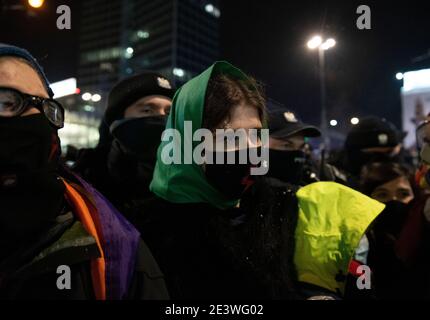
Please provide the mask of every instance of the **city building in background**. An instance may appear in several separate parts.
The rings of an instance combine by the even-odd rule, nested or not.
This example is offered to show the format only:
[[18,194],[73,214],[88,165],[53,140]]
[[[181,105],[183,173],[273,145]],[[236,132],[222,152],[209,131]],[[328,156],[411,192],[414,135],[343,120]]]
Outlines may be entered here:
[[404,142],[406,147],[409,148],[414,147],[416,143],[415,131],[420,122],[423,121],[426,115],[430,113],[430,69],[421,69],[423,70],[412,71],[397,75],[397,78],[403,80],[403,86],[401,90],[402,106],[402,123],[403,131],[408,133]]
[[158,71],[173,81],[177,87],[197,75],[218,59],[219,27],[220,10],[218,0],[113,0],[109,1],[99,0],[88,0],[82,3],[82,10],[79,41],[80,45],[76,92],[62,97],[60,100],[66,108],[66,124],[61,133],[64,144],[76,147],[94,147],[98,139],[97,128],[104,113],[109,91],[121,79],[146,70]]
[[96,145],[99,138],[98,126],[100,121],[95,110],[95,103],[100,102],[101,96],[93,95],[88,99],[84,96],[85,100],[82,99],[81,91],[77,86],[77,82],[76,78],[72,78],[54,83],[50,85],[54,93],[54,98],[62,104],[65,109],[65,117],[66,121],[64,127],[59,132],[62,145],[62,150],[66,153],[68,145],[72,145],[77,148],[83,148]]
[[82,10],[79,43],[80,43],[80,53],[77,76],[81,99],[74,99],[77,105],[73,107],[77,114],[93,113],[89,117],[100,120],[104,112],[108,94],[112,87],[121,79],[146,70],[158,71],[173,81],[178,87],[201,72],[218,59],[218,35],[220,12],[218,0],[113,0],[109,1],[99,0],[88,0],[82,3]]

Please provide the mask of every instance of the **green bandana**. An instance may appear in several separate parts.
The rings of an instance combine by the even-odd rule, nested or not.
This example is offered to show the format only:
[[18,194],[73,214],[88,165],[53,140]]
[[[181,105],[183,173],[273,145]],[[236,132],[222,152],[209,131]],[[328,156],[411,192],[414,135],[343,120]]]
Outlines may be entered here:
[[[223,62],[217,62],[201,74],[188,82],[177,91],[174,97],[171,112],[167,124],[166,129],[176,129],[180,134],[180,139],[167,142],[162,142],[158,150],[157,161],[152,182],[150,186],[150,190],[160,197],[170,202],[177,203],[207,203],[220,209],[225,209],[233,207],[238,203],[238,199],[233,201],[229,200],[219,191],[208,182],[205,176],[203,169],[192,160],[192,164],[185,164],[181,161],[182,164],[174,164],[166,165],[161,159],[161,153],[163,148],[169,145],[173,152],[181,151],[182,161],[184,157],[192,157],[192,152],[196,146],[202,143],[197,141],[189,141],[190,137],[184,134],[184,121],[192,121],[192,135],[196,130],[201,129],[204,110],[206,91],[208,83],[212,75],[219,74],[226,74],[235,78],[246,81],[248,78],[243,72],[230,64],[222,61]],[[193,146],[193,150],[184,150],[185,143],[189,143]]]

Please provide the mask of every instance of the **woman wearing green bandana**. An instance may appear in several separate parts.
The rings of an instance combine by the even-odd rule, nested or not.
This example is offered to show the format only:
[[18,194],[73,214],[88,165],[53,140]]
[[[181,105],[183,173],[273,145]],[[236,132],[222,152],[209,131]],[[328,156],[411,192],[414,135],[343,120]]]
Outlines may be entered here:
[[[187,150],[186,143],[193,140],[187,133],[187,121],[192,123],[192,133],[203,127],[213,132],[223,128],[250,130],[264,128],[264,100],[255,82],[240,71],[226,62],[219,62],[177,90],[166,129],[175,129],[179,136],[168,141],[165,135],[158,151],[158,157],[151,188],[156,197],[145,202],[138,226],[166,277],[168,288],[173,299],[256,299],[260,298],[287,299],[306,299],[315,292],[331,293],[343,297],[346,285],[345,278],[351,261],[362,237],[375,217],[383,210],[383,205],[353,190],[334,183],[316,183],[294,191],[278,188],[276,195],[267,187],[262,193],[256,192],[249,207],[239,205],[239,201],[250,186],[250,163],[225,165],[195,163],[194,158],[185,165],[185,160],[168,164],[168,155],[178,153],[183,159],[198,148],[199,142],[192,142],[192,148]],[[250,150],[261,146],[251,144],[246,146]],[[312,287],[308,294],[302,284]]]
[[[215,134],[217,129],[241,129],[246,131],[259,130],[264,126],[265,101],[257,83],[238,69],[226,62],[217,62],[201,74],[187,83],[178,90],[175,96],[165,132],[172,129],[178,134],[176,139],[167,139],[165,135],[158,151],[158,157],[152,182],[150,188],[155,195],[154,199],[149,199],[141,209],[142,215],[140,221],[135,222],[139,227],[166,276],[170,295],[174,299],[253,298],[266,296],[251,270],[248,272],[235,266],[229,250],[225,235],[235,217],[243,215],[238,206],[241,195],[252,183],[250,176],[251,163],[231,164],[224,164],[197,163],[191,155],[201,142],[191,138],[198,129],[204,128]],[[168,156],[180,154],[180,160],[169,164]],[[238,154],[238,149],[228,149],[220,155],[226,157],[228,153]],[[219,154],[217,148],[205,150],[207,154],[212,152],[215,159]],[[254,145],[248,144],[245,149],[258,149],[260,145],[258,140]]]

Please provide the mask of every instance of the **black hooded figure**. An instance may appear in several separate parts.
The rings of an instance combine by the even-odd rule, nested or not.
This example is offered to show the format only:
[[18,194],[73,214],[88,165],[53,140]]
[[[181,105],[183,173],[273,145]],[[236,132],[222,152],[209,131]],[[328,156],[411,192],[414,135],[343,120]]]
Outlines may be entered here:
[[99,189],[132,221],[140,203],[150,195],[149,187],[152,177],[156,160],[157,151],[166,122],[174,92],[170,83],[165,77],[160,74],[152,72],[145,72],[138,75],[120,81],[111,91],[109,95],[107,109],[99,128],[100,137],[98,146],[93,149],[84,149],[79,151],[77,160],[73,167],[74,171],[79,173]]

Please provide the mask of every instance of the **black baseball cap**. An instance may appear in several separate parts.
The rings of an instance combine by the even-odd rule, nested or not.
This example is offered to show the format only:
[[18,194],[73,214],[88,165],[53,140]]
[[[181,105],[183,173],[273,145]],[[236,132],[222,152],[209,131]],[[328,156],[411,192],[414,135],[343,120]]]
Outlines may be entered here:
[[316,127],[302,122],[292,110],[283,110],[278,110],[269,112],[268,116],[269,120],[269,124],[270,136],[277,138],[287,138],[291,136],[296,134],[301,133],[306,137],[321,137],[321,131]]
[[146,71],[134,76],[124,79],[115,85],[109,94],[106,112],[105,113],[105,120],[108,125],[111,125],[113,121],[123,118],[124,110],[140,99],[152,95],[160,95],[172,99],[175,92],[171,83],[166,77],[158,73],[150,71]]
[[363,149],[377,147],[394,147],[401,143],[405,135],[404,133],[397,129],[393,123],[383,118],[382,118],[372,116],[361,119],[360,121],[348,134],[345,143],[345,149]]

